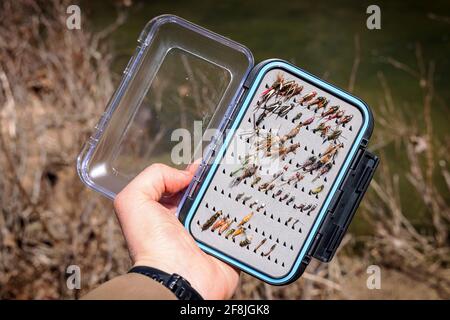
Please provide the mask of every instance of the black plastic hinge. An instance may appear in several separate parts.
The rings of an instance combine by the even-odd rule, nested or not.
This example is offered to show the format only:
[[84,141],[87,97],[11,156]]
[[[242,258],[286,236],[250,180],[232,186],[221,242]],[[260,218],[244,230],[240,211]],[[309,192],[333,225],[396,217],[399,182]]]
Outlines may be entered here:
[[310,249],[309,254],[320,261],[328,262],[332,259],[338,248],[346,232],[359,204],[367,189],[379,162],[378,157],[365,149],[365,144],[362,143],[346,177],[332,199],[328,208],[326,216]]

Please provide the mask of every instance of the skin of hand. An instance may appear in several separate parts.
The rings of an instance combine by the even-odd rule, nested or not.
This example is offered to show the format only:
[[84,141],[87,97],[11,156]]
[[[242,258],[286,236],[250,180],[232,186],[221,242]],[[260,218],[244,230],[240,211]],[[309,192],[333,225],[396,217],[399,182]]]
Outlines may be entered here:
[[204,299],[229,299],[236,289],[239,279],[239,274],[237,270],[225,263],[203,252],[175,215],[177,205],[182,196],[182,192],[189,184],[198,165],[192,165],[186,170],[178,170],[162,164],[153,164],[142,172],[127,185],[115,198],[114,205],[130,254],[134,266],[147,266],[159,269],[170,274],[177,273],[189,281],[194,289],[198,291]]

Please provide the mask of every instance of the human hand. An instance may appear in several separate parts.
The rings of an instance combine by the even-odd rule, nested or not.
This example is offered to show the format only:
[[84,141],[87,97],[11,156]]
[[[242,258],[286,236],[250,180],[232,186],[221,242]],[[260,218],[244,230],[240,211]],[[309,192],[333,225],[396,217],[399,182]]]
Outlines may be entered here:
[[237,286],[240,274],[234,268],[202,251],[175,215],[177,205],[184,189],[189,185],[197,166],[192,166],[185,171],[176,169],[160,164],[154,164],[143,171],[126,186],[115,198],[114,205],[134,266],[147,266],[159,269],[170,274],[177,273],[189,281],[193,287],[206,299],[227,299],[231,297]]

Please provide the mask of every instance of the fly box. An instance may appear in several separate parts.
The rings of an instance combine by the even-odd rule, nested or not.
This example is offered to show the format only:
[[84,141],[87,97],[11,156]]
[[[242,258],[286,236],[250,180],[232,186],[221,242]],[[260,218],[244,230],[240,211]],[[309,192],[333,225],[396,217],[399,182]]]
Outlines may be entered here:
[[373,119],[369,107],[357,98],[282,60],[266,60],[254,66],[252,53],[243,46],[175,16],[164,15],[150,21],[140,35],[137,48],[126,68],[120,84],[79,157],[77,166],[80,177],[88,186],[112,199],[136,175],[149,164],[160,162],[179,167],[201,157],[201,163],[177,210],[179,219],[204,251],[271,284],[286,284],[299,277],[313,257],[327,263],[332,259],[371,180],[379,160],[366,149],[373,127]]

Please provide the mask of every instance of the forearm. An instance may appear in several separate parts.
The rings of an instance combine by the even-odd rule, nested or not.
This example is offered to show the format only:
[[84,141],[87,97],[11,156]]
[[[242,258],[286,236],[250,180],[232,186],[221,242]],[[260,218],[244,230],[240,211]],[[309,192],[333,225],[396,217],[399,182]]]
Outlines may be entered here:
[[129,273],[117,277],[101,285],[84,296],[82,299],[87,300],[175,300],[176,298],[174,294],[168,289],[159,283],[143,275],[135,273]]

